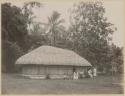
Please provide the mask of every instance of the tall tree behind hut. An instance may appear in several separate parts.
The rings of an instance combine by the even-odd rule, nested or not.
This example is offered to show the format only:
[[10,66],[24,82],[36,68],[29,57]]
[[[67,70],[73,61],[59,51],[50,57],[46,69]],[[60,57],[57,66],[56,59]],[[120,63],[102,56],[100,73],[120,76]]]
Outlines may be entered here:
[[52,16],[48,17],[47,30],[48,28],[47,32],[49,35],[51,39],[51,44],[52,46],[56,46],[56,40],[57,36],[56,33],[57,35],[60,30],[62,25],[60,24],[64,22],[64,19],[60,19],[60,13],[59,13],[56,11],[55,10],[52,14]]
[[42,40],[42,38],[36,33],[39,33],[40,27],[39,28],[40,23],[39,22],[35,22],[34,20],[36,17],[34,14],[34,13],[33,9],[36,8],[44,7],[42,6],[44,5],[38,2],[32,1],[30,2],[25,2],[22,8],[22,13],[24,14],[26,23],[27,25],[28,36],[27,41],[28,41],[27,46],[28,44],[28,50],[26,51],[32,50],[30,49],[35,49],[32,47],[37,46],[38,46],[38,41],[40,44],[40,40]]
[[105,9],[103,6],[102,2],[80,2],[79,4],[75,4],[73,8],[71,10],[70,25],[71,23],[69,30],[70,33],[68,37],[69,38],[73,41],[73,46],[74,50],[87,59],[95,66],[97,66],[103,68],[109,63],[109,58],[107,57],[109,48],[109,45],[112,39],[112,35],[113,33],[116,29],[112,23],[108,22],[108,19],[104,16],[105,14]]

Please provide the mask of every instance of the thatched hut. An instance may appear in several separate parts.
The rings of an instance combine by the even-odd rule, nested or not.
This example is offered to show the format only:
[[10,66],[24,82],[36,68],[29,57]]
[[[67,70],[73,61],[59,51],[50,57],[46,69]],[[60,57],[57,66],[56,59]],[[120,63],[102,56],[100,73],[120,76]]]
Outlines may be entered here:
[[49,46],[42,46],[38,48],[21,57],[16,61],[16,65],[22,66],[21,67],[21,74],[25,76],[37,78],[39,77],[40,78],[72,78],[74,70],[76,72],[83,72],[87,70],[87,67],[90,67],[91,65],[88,61],[80,56],[74,52],[70,50],[60,48]]

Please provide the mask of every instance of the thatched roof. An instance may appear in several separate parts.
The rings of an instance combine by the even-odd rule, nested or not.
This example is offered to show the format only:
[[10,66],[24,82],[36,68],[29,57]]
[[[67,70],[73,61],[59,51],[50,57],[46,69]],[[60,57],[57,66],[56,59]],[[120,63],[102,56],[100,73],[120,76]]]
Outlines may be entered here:
[[38,48],[19,58],[16,62],[16,64],[33,64],[48,65],[65,65],[80,66],[91,66],[91,64],[85,59],[80,56],[74,52],[69,50],[64,49],[50,46],[42,46]]

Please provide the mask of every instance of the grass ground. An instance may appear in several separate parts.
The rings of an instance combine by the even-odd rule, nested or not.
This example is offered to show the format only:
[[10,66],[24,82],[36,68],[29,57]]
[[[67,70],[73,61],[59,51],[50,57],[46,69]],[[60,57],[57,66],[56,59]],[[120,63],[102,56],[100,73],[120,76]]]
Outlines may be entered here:
[[98,77],[93,79],[89,78],[87,78],[80,80],[39,80],[27,79],[20,77],[15,74],[2,74],[2,94],[119,94],[123,93],[123,89],[121,83],[121,78],[119,77],[115,78],[117,77],[112,78],[111,76],[98,76]]

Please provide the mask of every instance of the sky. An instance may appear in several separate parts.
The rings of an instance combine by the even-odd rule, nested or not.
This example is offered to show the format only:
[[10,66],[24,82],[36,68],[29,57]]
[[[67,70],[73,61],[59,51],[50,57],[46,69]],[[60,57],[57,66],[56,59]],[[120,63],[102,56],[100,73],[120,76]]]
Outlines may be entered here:
[[[112,0],[108,0],[110,1],[106,1],[104,2],[103,0],[103,5],[106,9],[106,13],[105,15],[108,19],[109,22],[113,23],[116,28],[117,26],[117,31],[114,32],[113,37],[113,41],[117,46],[121,47],[123,46],[124,36],[123,38],[124,34],[124,21],[123,23],[125,15],[125,13],[124,15],[125,10],[123,1],[121,0],[116,0],[118,1],[114,0],[114,1]],[[64,22],[65,27],[68,27],[69,25],[69,9],[72,8],[74,3],[78,3],[79,1],[83,1],[81,0],[71,0],[73,1],[69,0],[65,1],[65,0],[64,1],[58,0],[51,2],[47,0],[41,0],[44,2],[41,2],[43,5],[44,6],[38,9],[33,9],[36,11],[34,11],[36,16],[37,16],[36,20],[40,22],[41,20],[41,22],[45,22],[46,24],[47,20],[47,17],[51,15],[53,11],[59,11],[57,12],[61,13],[61,17],[59,17],[65,19],[65,24]],[[25,1],[16,2],[12,2],[11,0],[11,3],[20,7],[22,7],[24,2]]]

